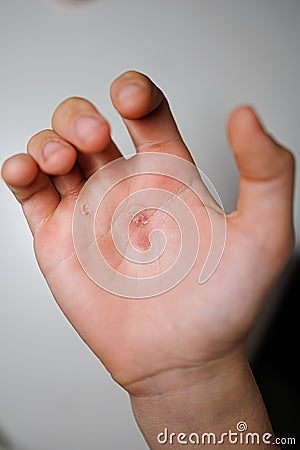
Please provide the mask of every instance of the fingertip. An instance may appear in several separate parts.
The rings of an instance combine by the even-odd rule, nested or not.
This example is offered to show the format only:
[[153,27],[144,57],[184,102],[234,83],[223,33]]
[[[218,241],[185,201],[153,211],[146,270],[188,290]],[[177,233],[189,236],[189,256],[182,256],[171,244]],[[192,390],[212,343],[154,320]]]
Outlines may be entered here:
[[110,91],[112,102],[121,115],[125,118],[130,119],[138,119],[144,117],[149,114],[160,105],[164,97],[162,93],[154,83],[145,75],[134,71],[128,71],[120,76],[112,83]]
[[52,126],[55,133],[66,142],[73,146],[79,151],[83,153],[95,153],[104,151],[111,142],[110,127],[107,121],[89,101],[80,97],[70,97],[63,101],[55,110],[52,117]]
[[261,120],[257,112],[253,106],[248,104],[243,104],[233,110],[229,117],[227,126],[228,134],[229,138],[231,142],[235,140],[241,135],[253,134],[253,132],[265,133],[265,130]]
[[77,138],[76,146],[80,152],[85,153],[95,153],[100,152],[107,148],[111,141],[110,128],[108,122],[98,115],[83,115],[76,120],[74,125]]
[[74,165],[77,157],[77,153],[75,149],[70,145],[65,145],[60,142],[50,141],[46,141],[42,149],[42,154],[39,163],[40,166],[44,172],[50,175],[64,175],[70,172]]
[[5,161],[2,167],[1,171],[1,175],[6,184],[13,187],[19,188],[28,186],[34,182],[37,177],[39,172],[39,168],[37,164],[33,158],[29,155],[24,153],[20,153],[9,158]]
[[150,90],[145,87],[135,83],[131,83],[121,86],[123,87],[119,88],[117,94],[113,98],[114,105],[119,112],[124,118],[131,119],[137,119],[143,117],[149,113],[149,108],[148,106],[151,100]]
[[285,148],[273,139],[266,130],[262,122],[254,108],[248,105],[244,105],[234,110],[229,119],[228,124],[228,138],[241,175],[256,180],[267,180],[278,176],[289,167],[293,159],[292,154]]

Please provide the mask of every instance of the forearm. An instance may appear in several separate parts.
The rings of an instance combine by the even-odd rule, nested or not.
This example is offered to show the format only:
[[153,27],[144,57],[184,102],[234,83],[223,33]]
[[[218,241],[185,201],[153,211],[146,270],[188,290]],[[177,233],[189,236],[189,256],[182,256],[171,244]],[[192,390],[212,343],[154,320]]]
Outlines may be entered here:
[[[145,381],[152,385],[147,395],[131,395],[131,401],[134,414],[140,428],[149,446],[153,450],[162,448],[181,448],[181,444],[187,448],[227,448],[231,445],[235,445],[239,448],[264,449],[274,442],[275,438],[260,394],[247,361],[239,356],[234,355],[204,368],[177,370],[170,373],[160,374],[156,379]],[[278,449],[277,445],[272,445],[273,449]]]

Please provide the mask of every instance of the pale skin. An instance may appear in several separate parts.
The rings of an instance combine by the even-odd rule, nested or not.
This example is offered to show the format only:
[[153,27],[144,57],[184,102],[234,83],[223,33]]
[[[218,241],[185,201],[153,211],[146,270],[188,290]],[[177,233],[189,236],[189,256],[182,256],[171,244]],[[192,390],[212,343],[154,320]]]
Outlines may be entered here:
[[[109,125],[92,104],[81,98],[70,98],[59,105],[52,117],[52,129],[41,131],[30,139],[26,154],[15,155],[3,164],[2,176],[22,206],[34,238],[34,247],[39,265],[59,306],[76,330],[105,366],[115,381],[128,391],[137,422],[151,449],[162,448],[156,437],[166,426],[172,433],[212,432],[218,434],[235,428],[237,421],[246,421],[250,430],[261,434],[273,431],[245,355],[245,341],[259,313],[267,294],[291,255],[294,240],[292,214],[293,178],[294,162],[292,154],[267,133],[253,109],[247,106],[237,107],[228,120],[228,137],[240,174],[240,189],[236,210],[227,215],[227,242],[222,260],[214,275],[202,286],[196,282],[199,271],[197,264],[184,281],[168,292],[157,297],[142,300],[126,299],[108,293],[90,280],[77,260],[72,241],[72,215],[77,197],[86,180],[103,165],[121,156],[121,152],[111,140]],[[145,75],[130,71],[117,78],[111,86],[112,102],[122,117],[138,152],[165,152],[192,162],[191,156],[179,133],[163,93]],[[140,240],[141,228],[138,223],[135,240],[143,247],[144,241]],[[112,244],[109,238],[105,251],[110,254]],[[161,181],[153,179],[148,182],[158,186]],[[193,202],[193,209],[197,218],[198,205]],[[167,443],[164,448],[177,448],[174,444]],[[269,448],[262,444],[248,448]]]

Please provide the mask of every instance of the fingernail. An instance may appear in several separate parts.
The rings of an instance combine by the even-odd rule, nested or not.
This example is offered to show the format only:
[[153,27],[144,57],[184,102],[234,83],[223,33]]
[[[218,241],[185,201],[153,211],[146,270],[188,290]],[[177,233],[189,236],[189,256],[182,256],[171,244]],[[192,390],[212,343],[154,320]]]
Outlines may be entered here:
[[127,102],[127,101],[132,99],[136,94],[141,92],[143,90],[142,86],[141,86],[137,84],[127,84],[129,85],[125,85],[121,90],[118,95],[118,100],[123,103]]
[[76,132],[79,138],[83,140],[85,140],[90,136],[88,135],[94,134],[95,131],[99,130],[99,127],[104,125],[104,123],[100,118],[88,116],[83,116],[85,117],[81,117],[76,121],[75,126]]
[[65,149],[63,148],[65,148],[61,143],[53,141],[50,141],[46,143],[43,149],[43,155],[45,159],[49,159],[53,155],[58,152]]

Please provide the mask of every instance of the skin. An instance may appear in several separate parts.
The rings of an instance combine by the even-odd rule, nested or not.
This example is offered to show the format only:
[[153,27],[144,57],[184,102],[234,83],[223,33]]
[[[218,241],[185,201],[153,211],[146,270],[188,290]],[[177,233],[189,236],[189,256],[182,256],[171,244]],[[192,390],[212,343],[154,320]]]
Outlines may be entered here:
[[[290,257],[294,241],[292,217],[293,177],[294,163],[292,154],[268,134],[253,109],[242,105],[232,113],[228,122],[228,137],[240,174],[240,189],[236,210],[227,215],[227,242],[222,260],[214,275],[202,286],[196,282],[199,272],[198,262],[184,281],[165,294],[145,300],[126,299],[107,293],[92,282],[77,260],[72,241],[72,215],[76,200],[83,185],[98,168],[122,155],[111,139],[109,125],[92,104],[81,98],[69,98],[59,105],[52,117],[52,129],[41,131],[30,139],[26,154],[15,155],[3,164],[2,176],[22,206],[34,238],[34,248],[39,265],[60,308],[84,340],[104,364],[114,380],[129,392],[135,416],[144,435],[151,448],[160,448],[155,437],[166,426],[173,432],[226,431],[240,420],[246,420],[254,431],[273,432],[245,355],[245,341],[260,311],[267,293]],[[162,152],[172,154],[191,162],[192,158],[179,133],[163,93],[143,74],[131,71],[122,75],[114,81],[111,87],[112,102],[122,117],[138,152]],[[148,225],[135,221],[130,228],[137,247],[147,248]],[[185,196],[200,223],[202,208],[193,197]],[[104,251],[113,255],[112,242],[107,231]],[[172,233],[172,224],[158,216],[163,229]],[[147,182],[150,186],[161,187],[161,179],[154,177]],[[82,126],[80,134],[76,128],[76,122]],[[170,181],[170,190],[177,190]],[[106,223],[112,217],[107,212]],[[83,118],[91,119],[89,124]]]

